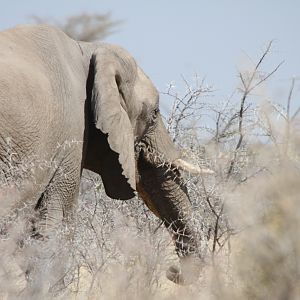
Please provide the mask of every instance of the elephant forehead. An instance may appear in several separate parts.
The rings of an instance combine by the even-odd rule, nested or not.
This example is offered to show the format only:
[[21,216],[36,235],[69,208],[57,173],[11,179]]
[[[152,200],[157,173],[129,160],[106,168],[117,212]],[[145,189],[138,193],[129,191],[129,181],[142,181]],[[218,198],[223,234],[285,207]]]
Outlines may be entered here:
[[159,95],[157,90],[154,86],[152,82],[146,74],[138,67],[137,70],[137,76],[135,85],[134,90],[135,88],[135,94],[138,99],[137,99],[141,104],[144,103],[148,106],[153,107],[157,106]]

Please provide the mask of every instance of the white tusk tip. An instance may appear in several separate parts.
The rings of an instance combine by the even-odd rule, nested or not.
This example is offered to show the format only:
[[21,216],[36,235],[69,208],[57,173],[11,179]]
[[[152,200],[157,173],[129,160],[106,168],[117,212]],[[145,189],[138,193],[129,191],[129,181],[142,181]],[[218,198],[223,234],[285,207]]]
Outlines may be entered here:
[[206,175],[213,174],[216,173],[212,170],[208,168],[202,168],[198,166],[196,166],[182,159],[178,159],[173,162],[173,165],[180,170],[196,175]]

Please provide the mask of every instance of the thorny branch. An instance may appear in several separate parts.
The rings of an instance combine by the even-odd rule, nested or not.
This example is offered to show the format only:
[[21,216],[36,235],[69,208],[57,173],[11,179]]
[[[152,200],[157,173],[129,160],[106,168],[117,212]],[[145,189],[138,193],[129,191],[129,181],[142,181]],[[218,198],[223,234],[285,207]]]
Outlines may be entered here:
[[196,86],[191,86],[185,78],[186,77],[182,76],[182,80],[184,81],[186,87],[186,91],[182,97],[176,92],[175,94],[172,90],[174,85],[170,84],[167,91],[161,94],[171,97],[173,100],[173,102],[171,110],[166,121],[168,131],[172,134],[173,138],[173,142],[179,139],[180,132],[183,130],[188,130],[194,126],[186,122],[196,121],[198,120],[192,120],[196,117],[199,119],[201,116],[201,111],[205,105],[202,100],[207,95],[212,92],[212,88],[204,86],[204,81],[196,82]]
[[[192,135],[191,130],[196,136],[204,134],[197,131],[197,121],[203,116],[206,109],[217,116],[211,130],[212,139],[208,142],[208,147],[213,146],[217,154],[215,158],[206,157],[205,148],[193,139],[184,145],[194,156],[199,164],[203,161],[208,164],[215,164],[216,178],[189,177],[183,179],[189,188],[191,201],[195,208],[194,220],[201,239],[201,251],[210,251],[214,257],[225,249],[230,253],[231,247],[231,237],[239,231],[233,227],[227,215],[226,199],[224,193],[230,182],[236,185],[241,185],[259,173],[268,171],[266,167],[260,165],[250,169],[251,159],[256,155],[248,151],[251,147],[248,138],[250,134],[247,130],[247,126],[253,121],[249,115],[251,108],[249,101],[252,92],[275,73],[282,63],[267,74],[262,75],[260,69],[271,49],[272,41],[250,73],[238,73],[242,88],[239,90],[238,109],[232,103],[236,94],[235,92],[219,109],[214,105],[208,105],[203,99],[211,93],[211,88],[205,87],[204,80],[192,87],[186,79],[182,78],[186,87],[185,94],[175,93],[171,84],[165,95],[171,97],[173,101],[172,109],[167,122],[168,128],[176,142],[181,144],[183,140]],[[154,233],[156,238],[153,243],[156,248],[156,255],[160,255],[167,248],[164,238],[165,229],[159,221],[136,199],[125,203],[107,199],[101,181],[89,174],[83,176],[81,199],[81,204],[78,214],[79,227],[75,237],[76,247],[72,249],[74,253],[74,269],[78,273],[72,277],[77,279],[77,290],[79,289],[80,271],[84,268],[92,277],[89,292],[96,286],[101,286],[101,273],[111,261],[126,261],[127,265],[133,266],[134,262],[126,257],[122,251],[123,246],[127,246],[131,250],[132,240],[128,241],[128,246],[124,241],[119,250],[113,238],[118,228],[115,215],[116,211],[122,215],[126,221],[122,228],[122,232],[131,233],[131,240],[134,235],[141,237],[142,243]],[[295,95],[295,79],[293,79],[286,103],[286,110],[275,104],[270,104],[277,117],[286,122],[284,137],[277,135],[271,117],[266,115],[264,121],[254,123],[261,130],[265,131],[278,150],[282,149],[281,141],[286,137],[284,154],[288,156],[288,148],[291,143],[293,126],[300,112],[300,106],[293,114],[292,107],[292,99]],[[168,170],[169,166],[161,154],[147,151],[152,157]],[[159,276],[151,268],[151,277],[158,282]],[[129,258],[137,255],[130,252]],[[161,236],[164,243],[156,239]],[[134,280],[132,272],[129,280]]]
[[[246,101],[251,92],[260,85],[273,75],[279,68],[283,63],[282,61],[276,68],[266,75],[261,77],[259,68],[270,51],[272,44],[272,40],[268,45],[265,51],[259,60],[254,69],[250,74],[250,78],[248,80],[240,71],[239,76],[241,80],[243,88],[241,89],[242,95],[240,103],[240,107],[238,113],[238,140],[233,153],[233,157],[229,165],[226,178],[229,179],[233,172],[237,157],[238,150],[241,148],[244,138],[243,123],[245,110],[246,112],[245,105]],[[261,78],[255,83],[255,78]]]
[[[241,149],[246,147],[245,132],[245,124],[250,123],[246,117],[246,112],[250,109],[250,105],[247,101],[253,91],[271,77],[279,68],[283,62],[278,65],[269,73],[263,74],[260,69],[264,61],[271,50],[272,40],[250,73],[239,73],[242,88],[239,90],[242,94],[239,102],[239,106],[238,110],[230,107],[231,101],[234,94],[227,100],[221,110],[211,108],[216,114],[216,129],[213,138],[210,143],[214,143],[216,147],[221,149],[224,142],[229,142],[229,136],[234,143],[229,144],[232,150],[229,159],[227,170],[225,174],[225,182],[236,176],[235,168],[242,168],[240,161],[241,157]],[[169,118],[167,120],[168,129],[173,135],[174,141],[181,138],[182,133],[187,134],[191,127],[186,124],[186,120],[190,119],[191,115],[198,115],[202,113],[204,109],[208,107],[200,98],[210,91],[203,88],[203,81],[198,89],[192,88],[184,78],[184,81],[187,86],[187,93],[180,97],[177,93],[172,93],[172,88],[171,84],[165,95],[173,97],[173,104]],[[214,195],[208,192],[204,183],[204,179],[201,179],[201,192],[204,199],[214,218],[213,226],[212,253],[219,251],[227,242],[230,249],[230,236],[235,233],[231,226],[224,210],[225,206],[225,201],[223,197],[216,197],[218,192]],[[251,175],[241,176],[238,184],[243,183],[248,179],[265,169],[261,168]]]

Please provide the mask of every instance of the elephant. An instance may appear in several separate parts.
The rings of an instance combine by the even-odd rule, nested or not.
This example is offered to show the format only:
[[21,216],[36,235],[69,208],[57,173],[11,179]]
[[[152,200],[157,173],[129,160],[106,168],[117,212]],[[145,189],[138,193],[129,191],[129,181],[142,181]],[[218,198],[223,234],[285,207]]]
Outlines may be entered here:
[[[0,205],[4,205],[3,213],[18,208],[27,203],[33,203],[32,214],[39,215],[35,230],[41,236],[47,236],[58,223],[72,222],[76,216],[76,210],[80,181],[83,169],[87,169],[100,175],[107,195],[114,199],[127,200],[133,198],[137,192],[152,212],[162,220],[172,233],[176,250],[181,262],[187,261],[191,258],[199,259],[197,254],[198,244],[190,218],[192,210],[187,189],[181,178],[181,172],[185,171],[198,174],[207,172],[184,160],[172,141],[164,125],[159,109],[159,94],[151,81],[128,52],[119,46],[102,42],[90,43],[73,40],[59,29],[48,25],[23,25],[0,32],[0,198]],[[167,277],[177,283],[185,280],[183,271],[179,268],[171,267]]]

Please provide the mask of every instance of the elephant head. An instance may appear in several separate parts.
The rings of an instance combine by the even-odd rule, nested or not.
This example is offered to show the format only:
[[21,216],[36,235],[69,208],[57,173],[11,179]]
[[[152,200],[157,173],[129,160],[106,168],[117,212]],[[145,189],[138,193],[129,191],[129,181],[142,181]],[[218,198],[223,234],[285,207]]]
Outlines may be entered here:
[[[181,159],[180,153],[175,147],[163,123],[159,110],[159,94],[150,80],[139,67],[131,56],[124,49],[114,46],[101,45],[92,55],[87,86],[89,120],[87,153],[86,153],[83,167],[91,170],[101,175],[107,195],[113,198],[126,200],[132,198],[136,190],[148,207],[157,215],[172,232],[179,257],[186,261],[188,257],[194,257],[197,250],[197,243],[193,229],[190,223],[191,207],[187,190],[181,179],[180,169],[195,173],[201,172],[198,168]],[[177,282],[182,280],[177,271],[173,269],[170,279]]]

